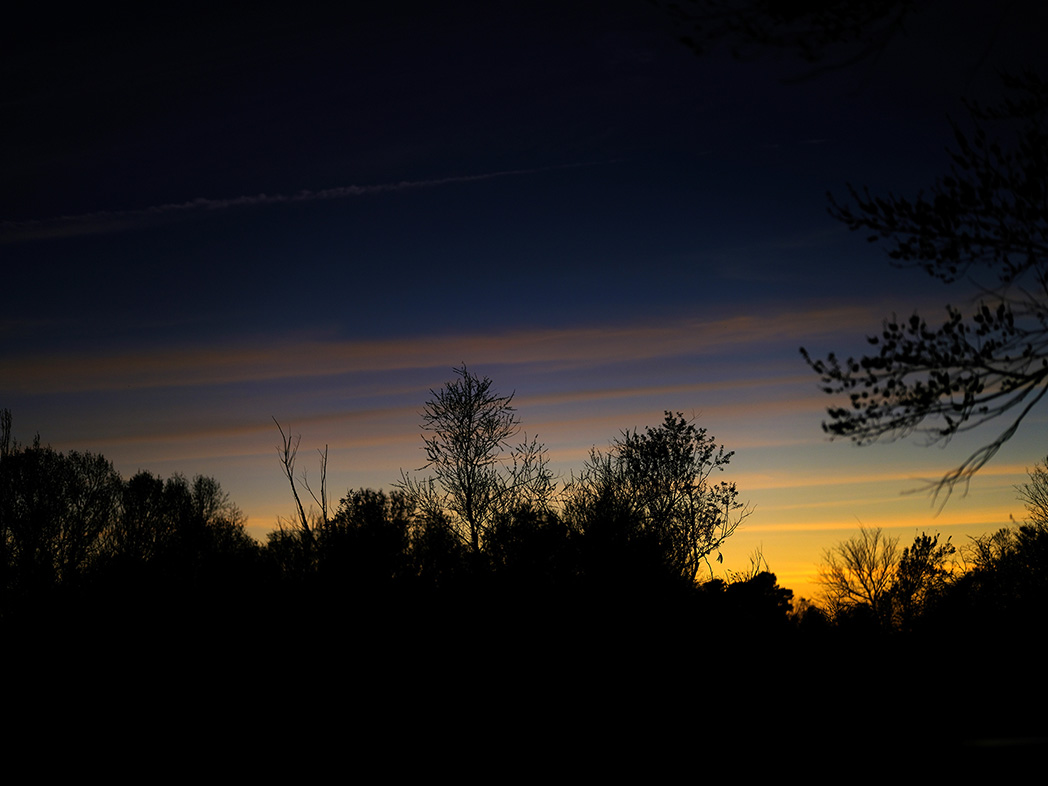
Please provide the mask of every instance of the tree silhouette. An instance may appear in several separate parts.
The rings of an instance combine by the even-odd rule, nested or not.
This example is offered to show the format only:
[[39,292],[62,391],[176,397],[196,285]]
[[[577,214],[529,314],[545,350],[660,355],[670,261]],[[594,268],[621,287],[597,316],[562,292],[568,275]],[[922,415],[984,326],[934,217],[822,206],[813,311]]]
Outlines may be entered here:
[[[877,353],[841,362],[834,354],[816,361],[802,348],[804,358],[821,378],[826,394],[848,396],[850,405],[830,408],[826,432],[862,444],[919,433],[938,443],[1014,411],[1014,420],[996,437],[943,477],[936,490],[949,492],[958,482],[967,481],[1012,437],[1025,417],[1048,390],[1048,84],[1031,73],[1005,81],[1012,94],[995,108],[969,104],[976,130],[970,137],[954,126],[957,145],[950,174],[938,179],[929,194],[908,199],[891,195],[882,198],[849,186],[855,206],[843,205],[831,197],[831,213],[852,229],[870,232],[869,241],[889,240],[889,256],[900,265],[917,265],[946,283],[968,278],[980,287],[984,297],[970,317],[948,305],[946,322],[934,329],[921,316],[885,320],[882,333],[867,339]],[[988,129],[989,123],[1014,124],[1014,135],[1010,142]]]
[[956,552],[950,538],[940,542],[940,536],[923,533],[914,537],[913,543],[899,552],[897,538],[887,536],[879,529],[860,528],[859,534],[825,551],[816,581],[822,588],[822,600],[830,614],[839,622],[868,618],[885,630],[911,631],[915,625],[949,591],[954,575],[953,556]]
[[410,561],[410,540],[413,523],[413,511],[411,503],[403,492],[395,491],[389,494],[371,489],[350,490],[341,501],[326,527],[320,532],[317,545],[319,569],[323,573],[354,585],[378,589],[407,578],[412,569]]
[[[65,454],[40,445],[38,438],[32,446],[22,447],[6,436],[2,441],[5,445],[0,461],[0,543],[3,577],[0,592],[11,592],[20,597],[75,584],[102,553],[105,533],[118,515],[122,481],[111,463],[100,455],[75,451]],[[9,416],[4,424],[5,432],[9,429]]]
[[822,598],[831,614],[838,618],[861,609],[869,610],[881,624],[888,625],[891,619],[891,591],[898,563],[898,539],[885,536],[881,529],[869,529],[862,527],[859,534],[825,551],[823,561],[816,579],[821,588]]
[[[132,612],[146,604],[161,601],[169,608],[207,605],[208,598],[217,600],[216,593],[234,590],[237,583],[255,580],[261,557],[260,545],[245,531],[246,518],[215,478],[198,474],[191,480],[177,473],[165,480],[146,472],[139,472],[123,484],[119,514],[104,534],[103,554],[93,578],[97,585],[110,593],[110,602]],[[126,586],[135,586],[136,593],[126,593]]]
[[501,584],[518,593],[531,593],[535,596],[555,589],[562,592],[570,591],[579,575],[580,569],[575,543],[567,523],[554,511],[537,511],[531,508],[520,508],[513,512],[502,514],[497,517],[489,533],[486,551],[492,571],[498,575]]
[[716,630],[718,635],[730,634],[734,638],[743,637],[749,639],[782,633],[789,627],[793,605],[793,591],[778,586],[776,575],[767,571],[759,571],[750,576],[740,575],[731,580],[712,579],[700,586],[700,597],[704,602],[703,607],[708,608],[708,619],[704,618],[707,627]]
[[513,394],[504,396],[494,393],[491,379],[474,375],[464,366],[453,370],[459,379],[450,381],[438,391],[432,391],[422,414],[423,441],[427,461],[420,471],[430,469],[433,475],[420,481],[403,472],[397,485],[431,522],[446,520],[475,554],[480,552],[485,533],[497,515],[528,506],[541,510],[547,508],[554,492],[552,473],[548,470],[546,451],[537,439],[525,440],[515,448],[509,443],[520,431],[520,423],[512,404]]
[[1034,518],[1015,526],[1005,528],[973,538],[963,551],[970,568],[963,578],[966,583],[965,591],[975,597],[980,605],[997,613],[1014,614],[1016,609],[1037,613],[1048,598],[1048,525]]
[[1042,648],[1044,608],[1048,602],[1048,525],[1028,521],[972,538],[961,550],[967,569],[954,578],[931,609],[928,627],[944,635],[956,636],[980,656],[998,662],[1001,668],[1009,668],[1023,659],[1025,652],[1036,653]]
[[456,586],[469,571],[469,567],[477,565],[476,555],[459,535],[459,531],[444,511],[430,509],[416,511],[410,536],[410,552],[413,569],[421,587],[428,592],[437,591]]
[[1028,481],[1016,487],[1019,498],[1025,505],[1027,513],[1026,522],[1036,527],[1048,528],[1048,457],[1037,464],[1034,469],[1028,472]]
[[107,551],[113,558],[123,561],[147,564],[169,550],[178,530],[178,520],[173,514],[172,498],[177,495],[176,484],[171,482],[165,483],[161,477],[142,471],[129,478],[123,488],[121,509],[119,519],[106,533]]
[[891,589],[891,600],[893,608],[893,623],[899,629],[910,630],[918,618],[927,612],[931,605],[945,594],[952,575],[951,559],[956,551],[949,538],[940,543],[938,534],[932,536],[922,533],[902,552]]
[[617,540],[633,549],[655,549],[670,572],[690,583],[708,559],[736,529],[747,513],[734,483],[714,482],[712,474],[723,471],[733,455],[681,414],[666,412],[662,425],[641,431],[624,431],[606,454],[594,449],[580,475],[565,488],[565,515],[592,540]]

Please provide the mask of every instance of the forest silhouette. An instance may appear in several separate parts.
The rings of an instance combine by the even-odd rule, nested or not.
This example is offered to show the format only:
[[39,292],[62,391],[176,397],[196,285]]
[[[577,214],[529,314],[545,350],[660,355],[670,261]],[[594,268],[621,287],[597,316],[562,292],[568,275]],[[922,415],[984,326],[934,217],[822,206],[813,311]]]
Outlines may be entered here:
[[[519,425],[509,397],[464,368],[429,400],[451,406],[455,418],[427,422],[445,447],[431,447],[429,469],[453,453],[467,464],[440,478],[402,478],[391,490],[351,489],[328,511],[324,452],[320,488],[310,488],[295,468],[297,441],[282,430],[273,472],[285,471],[296,511],[259,542],[245,532],[245,516],[212,477],[158,477],[142,470],[125,481],[104,456],[15,441],[10,411],[0,421],[0,632],[7,656],[25,675],[60,673],[64,687],[103,673],[115,695],[133,685],[166,691],[226,690],[240,681],[220,664],[257,653],[279,682],[319,679],[334,668],[373,712],[385,701],[423,700],[417,711],[434,723],[444,707],[473,706],[482,726],[537,712],[550,739],[586,728],[638,751],[703,734],[707,744],[740,738],[781,751],[796,743],[785,721],[838,754],[888,742],[910,752],[986,756],[990,740],[1031,751],[1044,749],[1040,653],[1048,588],[1048,473],[1040,466],[1020,493],[1030,515],[1025,522],[961,545],[923,534],[900,552],[894,539],[866,530],[825,555],[820,599],[795,599],[756,554],[749,571],[714,577],[711,560],[747,512],[733,486],[710,479],[731,457],[696,425],[670,411],[660,426],[622,434],[557,489],[537,440],[509,447]],[[466,493],[485,500],[483,516],[455,499]],[[497,437],[476,450],[485,413]],[[516,745],[508,730],[496,745]]]

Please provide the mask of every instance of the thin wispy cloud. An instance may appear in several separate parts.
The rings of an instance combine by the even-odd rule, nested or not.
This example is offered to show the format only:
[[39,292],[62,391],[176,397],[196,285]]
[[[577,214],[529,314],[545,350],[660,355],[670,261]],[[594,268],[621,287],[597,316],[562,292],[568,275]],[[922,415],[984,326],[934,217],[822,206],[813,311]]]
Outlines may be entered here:
[[380,184],[343,186],[319,190],[303,190],[293,194],[271,194],[263,193],[225,198],[196,198],[185,202],[169,203],[130,210],[98,211],[34,220],[0,222],[0,244],[39,239],[69,237],[118,232],[218,211],[341,199],[430,188],[510,177],[529,175],[551,170],[591,165],[584,162],[559,166],[509,170],[422,180],[405,180]]
[[[912,465],[899,469],[869,469],[847,471],[842,469],[830,475],[824,471],[814,472],[803,466],[798,469],[792,469],[787,473],[778,473],[772,476],[747,478],[747,487],[765,489],[818,489],[833,486],[855,487],[889,483],[897,486],[901,484],[920,482],[921,478],[914,475],[915,469]],[[1006,478],[1010,482],[1012,477],[1022,477],[1026,472],[1025,465],[1012,463],[988,467],[980,473],[982,477]],[[810,501],[796,507],[812,506]],[[825,504],[837,504],[831,501]],[[899,492],[900,497],[905,492]],[[812,499],[818,495],[812,494]]]
[[336,341],[316,339],[255,340],[238,344],[143,349],[138,351],[31,355],[6,359],[7,371],[0,390],[24,393],[205,386],[268,380],[320,377],[355,372],[376,372],[449,366],[468,358],[471,364],[537,364],[548,370],[590,368],[605,365],[662,358],[739,352],[747,345],[759,351],[774,343],[797,342],[808,336],[868,321],[861,309],[838,308],[704,320],[687,319],[662,323],[511,331],[503,334],[476,334],[421,336],[393,339]]

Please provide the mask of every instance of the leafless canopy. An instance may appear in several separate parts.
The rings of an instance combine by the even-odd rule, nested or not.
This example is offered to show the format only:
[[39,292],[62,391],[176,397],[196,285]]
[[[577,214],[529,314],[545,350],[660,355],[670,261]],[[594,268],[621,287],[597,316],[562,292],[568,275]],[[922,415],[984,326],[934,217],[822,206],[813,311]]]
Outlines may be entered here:
[[823,562],[816,580],[821,587],[822,599],[831,613],[836,614],[859,605],[865,605],[879,613],[887,610],[899,558],[898,539],[884,535],[880,529],[861,528],[858,536],[853,537],[826,551]]

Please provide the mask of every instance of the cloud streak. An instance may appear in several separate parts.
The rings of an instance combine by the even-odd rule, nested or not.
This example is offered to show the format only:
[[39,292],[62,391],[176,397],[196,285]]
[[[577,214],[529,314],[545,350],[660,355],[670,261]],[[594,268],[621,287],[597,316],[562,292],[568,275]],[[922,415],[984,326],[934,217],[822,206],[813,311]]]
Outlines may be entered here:
[[351,185],[319,190],[303,190],[293,194],[269,194],[263,193],[218,199],[202,197],[179,203],[169,203],[131,210],[97,211],[38,220],[0,222],[0,244],[48,238],[55,238],[112,233],[166,222],[217,211],[342,199],[476,182],[535,174],[546,171],[593,165],[584,163],[559,166],[497,171],[478,174],[368,185]]
[[510,331],[502,334],[459,334],[371,340],[326,340],[311,338],[248,342],[221,346],[154,348],[120,352],[38,354],[6,359],[0,390],[19,393],[57,393],[214,385],[439,367],[451,367],[466,357],[471,365],[487,364],[512,365],[538,364],[549,370],[587,368],[672,357],[725,354],[738,356],[749,348],[758,351],[774,344],[797,343],[811,336],[853,325],[857,329],[869,324],[869,316],[858,308],[832,308],[767,315],[750,315],[711,320],[686,319],[659,323]]

